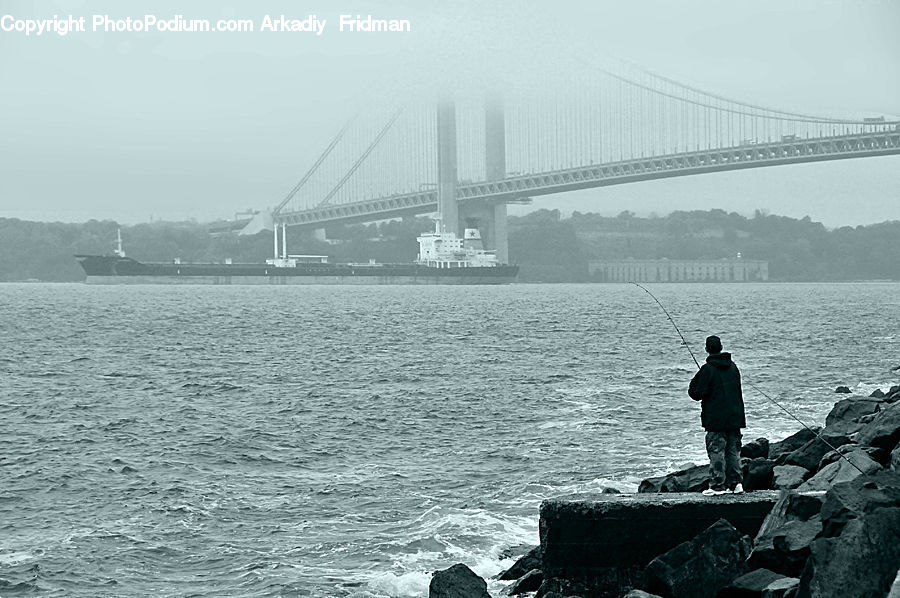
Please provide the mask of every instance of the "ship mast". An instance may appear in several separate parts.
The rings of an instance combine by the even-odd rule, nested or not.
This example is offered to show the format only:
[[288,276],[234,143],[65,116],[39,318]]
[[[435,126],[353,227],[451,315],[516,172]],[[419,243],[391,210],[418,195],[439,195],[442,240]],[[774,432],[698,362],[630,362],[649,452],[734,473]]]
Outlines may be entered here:
[[287,258],[287,231],[285,222],[281,223],[281,251],[279,254],[279,224],[276,222],[273,227],[274,259]]
[[278,231],[279,227],[277,221],[273,227],[274,244],[273,257],[274,259],[278,259],[279,255],[278,254],[279,247],[278,238]]
[[440,199],[440,193],[438,193],[438,198],[437,205],[438,209],[437,212],[437,216],[435,220],[435,234],[439,234],[442,232],[443,224],[443,216],[442,203]]
[[123,249],[123,244],[121,234],[121,229],[117,229],[117,247],[114,251],[114,254],[119,257],[125,257],[125,253]]

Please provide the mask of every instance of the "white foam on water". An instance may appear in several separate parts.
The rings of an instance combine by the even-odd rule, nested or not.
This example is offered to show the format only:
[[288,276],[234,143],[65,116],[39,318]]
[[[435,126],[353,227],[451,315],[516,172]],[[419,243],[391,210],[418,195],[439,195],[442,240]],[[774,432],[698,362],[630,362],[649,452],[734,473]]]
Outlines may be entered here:
[[443,550],[423,550],[393,554],[389,571],[373,573],[366,581],[367,590],[381,596],[399,598],[427,596],[429,584],[434,571],[446,569],[460,562],[488,582],[490,591],[496,596],[508,583],[491,579],[515,562],[510,558],[500,559],[500,553],[512,546],[537,543],[537,527],[535,518],[502,515],[478,508],[431,507],[413,521],[415,526],[398,546],[407,545],[411,541],[431,540]]
[[0,554],[0,564],[5,565],[12,565],[36,559],[37,555],[29,552],[13,552],[15,553],[4,554]]
[[893,386],[897,385],[897,380],[892,381],[887,381],[876,383],[871,383],[860,381],[853,387],[851,389],[854,395],[859,395],[867,397],[876,390],[880,390],[886,393]]
[[576,421],[556,421],[546,422],[538,426],[538,429],[544,430],[551,429],[570,429],[579,430],[585,426],[591,424],[592,420],[580,420]]
[[[419,569],[397,573],[393,572],[384,572],[373,575],[366,583],[367,590],[378,596],[386,596],[390,598],[402,598],[427,596],[430,582],[434,571],[448,568],[458,563],[462,563],[487,582],[492,594],[496,595],[510,583],[492,579],[514,563],[514,559],[500,559],[496,554],[505,547],[498,546],[486,551],[469,551],[456,547],[448,547],[447,553],[422,553],[415,555],[410,555],[405,566],[413,566],[413,561],[422,564],[428,562],[433,564],[430,570]],[[358,598],[364,598],[361,594]]]
[[[561,399],[559,402],[560,411],[597,410],[598,406],[595,402],[591,402],[568,399]],[[567,408],[562,406],[564,405],[570,406]]]
[[432,574],[421,571],[413,571],[400,574],[389,572],[378,574],[368,582],[367,589],[375,594],[395,598],[420,598],[427,595]]
[[636,492],[639,481],[635,482],[627,480],[614,479],[602,477],[598,477],[590,480],[549,487],[553,495],[592,494],[602,493],[605,488],[613,488],[623,493],[631,493]]

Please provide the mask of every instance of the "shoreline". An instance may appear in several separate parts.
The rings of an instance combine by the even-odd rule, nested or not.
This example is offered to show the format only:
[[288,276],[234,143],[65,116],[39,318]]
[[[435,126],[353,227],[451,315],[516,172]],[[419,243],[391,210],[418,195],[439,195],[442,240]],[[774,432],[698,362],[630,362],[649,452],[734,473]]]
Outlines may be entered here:
[[[626,598],[712,596],[711,586],[723,596],[855,596],[850,586],[861,588],[900,588],[900,407],[900,384],[885,390],[877,389],[869,396],[853,395],[842,385],[834,390],[843,397],[835,402],[822,427],[803,429],[775,443],[761,437],[741,446],[745,494],[704,497],[698,493],[708,486],[708,463],[642,480],[637,492],[630,495],[608,487],[602,492],[608,496],[576,496],[543,501],[541,511],[541,544],[523,553],[511,567],[491,579],[508,583],[501,594],[546,598]],[[727,502],[752,503],[771,497],[756,527],[749,535],[736,531],[727,518],[748,516],[747,508],[735,505],[732,514],[686,537],[658,522],[659,544],[673,547],[624,565],[610,565],[610,549],[602,550],[603,534],[582,536],[583,525],[605,525],[607,509],[628,505],[635,520],[622,528],[621,513],[615,516],[620,534],[605,536],[629,546],[629,534],[646,514],[644,503],[665,502],[670,523],[678,528],[678,517],[672,515],[673,504],[694,504],[690,512],[722,508]],[[448,589],[464,583],[469,596],[490,598],[486,582],[461,563],[433,574],[428,598],[449,598]],[[677,555],[688,548],[703,555],[720,548],[717,566],[703,568]],[[897,550],[867,551],[859,546],[860,538],[875,534],[889,543],[896,538]],[[721,576],[710,573],[726,561],[731,564]],[[843,579],[852,562],[856,571],[854,580]],[[580,524],[581,518],[592,510],[597,512]]]

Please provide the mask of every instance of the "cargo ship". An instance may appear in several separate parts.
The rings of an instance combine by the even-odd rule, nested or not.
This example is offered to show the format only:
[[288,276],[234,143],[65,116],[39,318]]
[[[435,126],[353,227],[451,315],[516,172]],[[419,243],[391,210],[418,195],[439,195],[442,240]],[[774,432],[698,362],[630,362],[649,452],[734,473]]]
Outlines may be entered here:
[[179,258],[169,262],[141,262],[125,255],[120,231],[117,236],[117,248],[109,255],[75,255],[86,275],[86,284],[200,284],[233,285],[268,284],[280,285],[299,284],[396,284],[405,285],[450,284],[476,285],[513,283],[517,277],[518,266],[499,263],[495,251],[484,250],[478,228],[466,228],[462,240],[453,232],[442,230],[441,221],[436,219],[435,230],[418,236],[419,254],[413,263],[330,263],[325,255],[290,255],[287,250],[286,227],[282,226],[282,241],[279,248],[277,225],[274,236],[275,256],[264,263],[234,263],[229,258],[220,263],[182,262]]

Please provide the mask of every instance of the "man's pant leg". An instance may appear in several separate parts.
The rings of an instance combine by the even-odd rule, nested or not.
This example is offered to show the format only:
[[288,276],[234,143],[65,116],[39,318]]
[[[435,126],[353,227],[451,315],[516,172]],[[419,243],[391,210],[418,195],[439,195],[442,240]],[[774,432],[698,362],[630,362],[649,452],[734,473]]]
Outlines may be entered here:
[[726,444],[725,449],[725,484],[728,489],[734,489],[736,485],[743,482],[743,476],[740,458],[740,454],[742,437],[740,430],[738,429],[727,432],[725,440]]
[[707,431],[706,436],[706,446],[707,452],[710,462],[710,487],[714,490],[721,490],[726,489],[725,480],[725,462],[726,440],[726,433],[715,431]]

